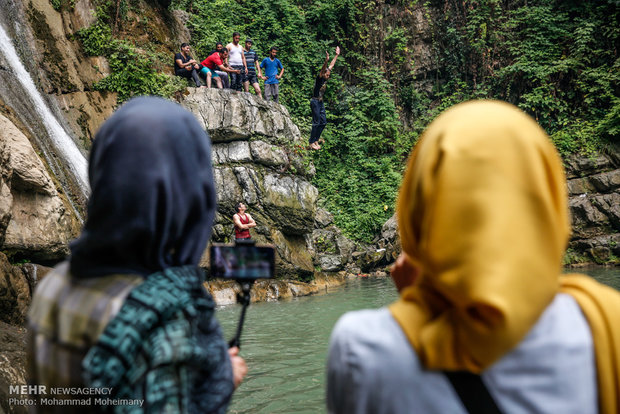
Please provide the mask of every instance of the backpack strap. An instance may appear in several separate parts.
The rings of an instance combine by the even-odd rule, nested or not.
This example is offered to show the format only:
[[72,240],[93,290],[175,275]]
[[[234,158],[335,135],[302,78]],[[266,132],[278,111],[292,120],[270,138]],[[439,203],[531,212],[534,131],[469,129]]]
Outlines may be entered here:
[[444,373],[452,385],[469,414],[501,414],[501,412],[492,396],[483,382],[481,376],[465,371],[444,371]]

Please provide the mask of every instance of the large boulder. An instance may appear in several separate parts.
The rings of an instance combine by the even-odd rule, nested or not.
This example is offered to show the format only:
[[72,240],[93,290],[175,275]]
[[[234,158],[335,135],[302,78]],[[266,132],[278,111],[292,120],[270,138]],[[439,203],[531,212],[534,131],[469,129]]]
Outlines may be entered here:
[[0,242],[4,251],[34,260],[57,260],[68,254],[68,241],[77,235],[79,224],[77,218],[68,202],[57,190],[43,163],[27,138],[8,118],[0,115]]
[[[218,199],[218,210],[212,240],[218,242],[231,242],[234,236],[232,220],[237,202],[244,202],[258,226],[251,231],[254,239],[261,243],[274,244],[277,254],[277,273],[278,277],[305,280],[312,279],[315,271],[315,261],[312,235],[317,207],[318,191],[307,179],[313,175],[314,168],[310,160],[304,159],[298,148],[303,145],[299,129],[291,120],[285,107],[248,93],[236,93],[230,90],[191,88],[180,103],[192,112],[210,135],[213,142],[212,159]],[[206,260],[201,263],[207,266]]]
[[31,296],[33,287],[24,273],[21,267],[11,265],[4,254],[0,252],[0,321],[10,324],[17,325],[23,325],[25,322],[27,311],[31,301]]
[[210,134],[213,142],[226,142],[236,140],[248,140],[253,137],[259,138],[264,137],[270,142],[276,142],[282,144],[292,144],[300,139],[300,133],[298,128],[292,121],[286,108],[282,105],[270,101],[266,101],[248,93],[238,93],[229,89],[190,88],[189,93],[181,104],[194,113],[203,126]]

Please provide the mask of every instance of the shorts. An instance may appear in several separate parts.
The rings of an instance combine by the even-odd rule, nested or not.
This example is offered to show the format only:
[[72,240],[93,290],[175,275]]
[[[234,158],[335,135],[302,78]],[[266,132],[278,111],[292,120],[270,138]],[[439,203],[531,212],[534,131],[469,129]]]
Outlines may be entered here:
[[258,81],[257,76],[255,71],[248,71],[248,73],[245,77],[244,81],[248,81],[251,84],[258,83]]
[[208,72],[211,72],[213,78],[219,77],[219,75],[213,70],[209,68],[205,67],[203,67],[200,72],[206,78]]

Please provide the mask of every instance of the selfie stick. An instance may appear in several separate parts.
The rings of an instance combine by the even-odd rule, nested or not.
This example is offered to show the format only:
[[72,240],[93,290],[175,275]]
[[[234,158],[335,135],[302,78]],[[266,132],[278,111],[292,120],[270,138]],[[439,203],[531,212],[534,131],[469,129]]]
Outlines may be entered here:
[[[240,350],[240,339],[244,322],[246,310],[250,303],[250,293],[252,285],[254,280],[246,280],[242,282],[239,281],[242,290],[243,296],[239,298],[239,301],[242,305],[242,309],[235,337],[229,342],[229,347],[238,347]],[[250,239],[240,239],[236,241],[237,246],[241,244],[247,245],[254,245],[254,241]]]
[[243,296],[239,298],[239,301],[242,305],[242,309],[239,322],[237,327],[237,331],[235,336],[229,343],[229,347],[236,347],[240,348],[240,339],[244,322],[246,311],[250,303],[250,292],[253,281],[240,283],[241,285]]

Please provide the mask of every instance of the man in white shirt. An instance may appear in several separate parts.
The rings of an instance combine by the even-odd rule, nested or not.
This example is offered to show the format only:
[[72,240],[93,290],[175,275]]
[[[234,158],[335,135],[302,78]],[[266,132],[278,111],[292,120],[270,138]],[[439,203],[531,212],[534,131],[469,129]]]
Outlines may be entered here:
[[232,38],[232,42],[226,46],[229,52],[228,64],[234,69],[240,71],[240,74],[232,73],[230,74],[231,80],[230,88],[238,92],[242,91],[244,81],[248,71],[243,48],[239,43],[240,35],[238,32],[234,32]]

